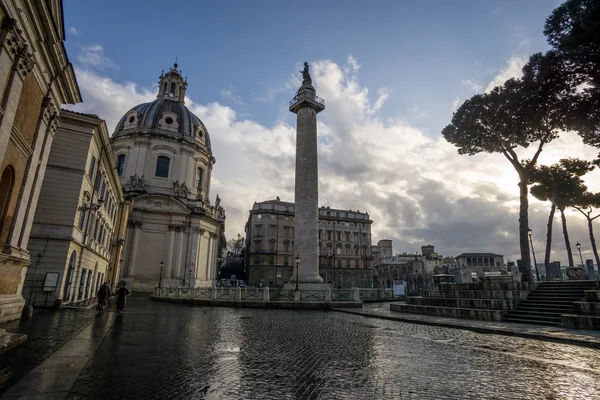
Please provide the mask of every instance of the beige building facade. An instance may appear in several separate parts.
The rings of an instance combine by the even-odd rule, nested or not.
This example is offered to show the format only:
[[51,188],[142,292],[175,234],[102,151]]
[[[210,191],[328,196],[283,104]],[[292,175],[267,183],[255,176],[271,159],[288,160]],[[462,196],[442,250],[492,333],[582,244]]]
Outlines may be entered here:
[[133,204],[127,222],[120,278],[128,283],[130,290],[145,292],[152,292],[156,286],[185,287],[211,287],[215,285],[218,273],[217,258],[226,243],[224,234],[225,212],[218,195],[213,205],[210,201],[210,190],[212,170],[216,160],[213,156],[209,134],[202,121],[184,105],[187,84],[176,64],[160,76],[157,98],[151,102],[138,105],[124,113],[111,138],[119,177],[126,198],[131,200]]
[[[373,287],[373,259],[371,251],[371,228],[372,222],[366,212],[320,207],[318,227],[319,273],[324,282],[335,288]],[[245,261],[248,283],[255,286],[280,286],[289,281],[292,276],[295,261],[294,242],[294,203],[284,202],[278,198],[254,204],[246,224],[246,244]]]
[[118,246],[124,237],[118,235],[123,211],[127,212],[128,206],[124,199],[105,122],[94,116],[62,110],[59,124],[49,159],[30,238],[28,250],[33,257],[32,264],[27,272],[23,293],[29,305],[51,307],[57,302],[74,304],[87,301],[95,297],[100,285],[104,282],[114,283],[112,271],[115,267],[112,258],[118,258]]
[[72,66],[67,56],[63,42],[65,37],[61,0],[36,1],[14,0],[0,0],[0,231],[0,322],[20,318],[25,301],[22,292],[26,271],[32,260],[28,250],[29,238],[48,159],[58,122],[60,105],[67,103],[73,104],[80,102],[81,98]]

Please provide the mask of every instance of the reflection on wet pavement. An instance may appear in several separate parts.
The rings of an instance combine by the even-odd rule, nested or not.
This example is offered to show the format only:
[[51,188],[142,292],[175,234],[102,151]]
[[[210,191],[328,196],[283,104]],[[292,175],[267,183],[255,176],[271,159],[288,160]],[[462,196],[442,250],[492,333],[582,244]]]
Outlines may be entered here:
[[340,399],[423,399],[444,398],[477,399],[486,398],[509,399],[600,399],[600,351],[574,346],[504,336],[480,334],[468,331],[382,320],[332,312],[189,307],[180,304],[152,303],[147,299],[133,296],[121,321],[115,324],[79,377],[67,398],[87,398],[161,399],[170,398],[226,399],[279,399],[283,398]]

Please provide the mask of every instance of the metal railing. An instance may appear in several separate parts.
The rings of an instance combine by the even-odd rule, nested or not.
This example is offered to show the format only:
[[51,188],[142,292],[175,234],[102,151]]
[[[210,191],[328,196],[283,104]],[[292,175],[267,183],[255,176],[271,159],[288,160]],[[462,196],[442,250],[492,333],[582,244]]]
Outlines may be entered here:
[[325,299],[325,291],[323,290],[300,290],[300,301],[324,301]]
[[235,300],[235,290],[236,289],[232,290],[229,288],[214,288],[215,292],[214,299],[226,299]]
[[316,102],[317,104],[324,105],[325,101],[321,98],[313,94],[309,93],[303,93],[295,96],[289,103],[290,107],[299,102],[306,100]]
[[241,290],[241,300],[263,300],[263,290],[257,288],[253,289],[249,289],[245,288],[246,289]]
[[359,295],[361,300],[366,301],[378,300],[379,298],[379,290],[377,289],[359,289]]
[[194,292],[194,298],[197,299],[211,299],[212,288],[196,288]]
[[334,289],[336,290],[331,290],[331,300],[334,301],[353,301],[353,292],[355,292],[351,289]]
[[294,299],[294,290],[284,290],[272,289],[274,290],[270,290],[270,295],[269,297],[270,301],[293,301]]

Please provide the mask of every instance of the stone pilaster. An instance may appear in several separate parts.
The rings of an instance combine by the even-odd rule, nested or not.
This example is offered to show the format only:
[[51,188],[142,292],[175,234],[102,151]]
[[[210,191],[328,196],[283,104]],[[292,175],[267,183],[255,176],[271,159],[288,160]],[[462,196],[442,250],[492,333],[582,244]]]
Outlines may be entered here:
[[139,244],[139,234],[142,223],[141,221],[131,221],[130,223],[133,231],[132,236],[130,256],[127,262],[126,275],[128,277],[133,277]]
[[167,279],[171,279],[173,270],[173,250],[175,242],[175,225],[170,223],[169,227],[167,248],[165,257],[165,261],[166,269],[163,276]]
[[32,70],[34,64],[32,55],[28,45],[20,35],[15,25],[14,21],[9,18],[6,23],[3,23],[0,36],[4,36],[4,40],[0,49],[0,82],[6,82],[0,105],[0,161],[3,160],[11,134],[14,120],[18,105],[25,76]]

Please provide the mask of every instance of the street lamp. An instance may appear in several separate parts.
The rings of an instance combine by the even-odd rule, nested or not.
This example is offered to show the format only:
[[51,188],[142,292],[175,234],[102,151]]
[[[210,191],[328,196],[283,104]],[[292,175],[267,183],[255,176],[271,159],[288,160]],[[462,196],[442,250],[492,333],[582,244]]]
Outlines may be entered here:
[[532,240],[532,230],[530,229],[528,229],[528,233],[532,250],[534,261],[534,262],[536,273],[538,283],[540,281],[540,277],[536,260],[535,253]]
[[300,257],[298,254],[295,258],[296,264],[296,286],[295,290],[298,291],[299,289],[299,267]]
[[581,262],[582,266],[583,267],[584,267],[584,263],[582,258],[581,249],[581,245],[578,241],[576,244],[576,246],[579,252]]
[[162,279],[163,273],[164,263],[162,260],[160,263],[160,276],[158,288],[161,289],[162,287]]
[[188,287],[191,287],[191,282],[192,270],[190,267],[189,272],[188,283]]

